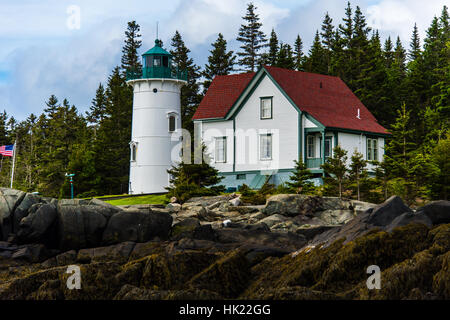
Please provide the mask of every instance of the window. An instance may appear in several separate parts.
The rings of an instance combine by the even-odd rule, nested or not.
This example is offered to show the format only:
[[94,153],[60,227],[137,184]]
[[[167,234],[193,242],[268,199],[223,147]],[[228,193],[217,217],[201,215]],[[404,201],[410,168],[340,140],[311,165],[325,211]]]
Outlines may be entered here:
[[378,139],[368,138],[367,139],[367,160],[372,161],[377,161],[378,159]]
[[168,67],[168,61],[169,61],[167,56],[163,56],[163,65],[164,67]]
[[159,67],[161,64],[161,57],[155,56],[157,57],[153,57],[153,66],[155,67]]
[[272,97],[268,97],[266,98],[261,98],[261,106],[260,115],[261,119],[272,119]]
[[260,160],[271,160],[272,158],[272,134],[264,134],[260,135]]
[[225,163],[226,161],[226,137],[217,137],[215,140],[215,162],[218,163]]
[[246,180],[246,174],[237,174],[236,179],[239,180]]
[[135,143],[131,143],[131,161],[136,161],[137,151],[137,145]]
[[176,119],[175,115],[170,115],[169,118],[169,132],[174,132],[176,129]]
[[331,157],[332,153],[331,142],[331,138],[327,137],[326,139],[325,137],[325,149],[324,156],[327,158]]
[[315,137],[311,135],[307,136],[307,158],[315,158]]

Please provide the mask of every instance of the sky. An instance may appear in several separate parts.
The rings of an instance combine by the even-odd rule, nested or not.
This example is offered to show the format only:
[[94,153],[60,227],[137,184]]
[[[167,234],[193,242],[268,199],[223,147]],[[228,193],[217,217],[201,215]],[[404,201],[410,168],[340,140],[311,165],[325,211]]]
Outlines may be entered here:
[[[140,24],[143,43],[140,54],[153,46],[156,35],[156,26],[158,21],[159,36],[167,48],[176,29],[180,32],[196,64],[204,67],[211,47],[219,32],[223,34],[231,50],[237,51],[239,47],[236,37],[249,0],[172,0],[159,1],[138,0],[0,0],[0,111],[4,110],[19,120],[24,120],[32,113],[39,115],[43,110],[50,95],[55,94],[61,102],[65,97],[82,112],[88,110],[99,83],[105,83],[112,69],[119,64],[127,21],[135,20]],[[304,42],[304,52],[308,52],[316,30],[320,28],[324,16],[327,11],[333,19],[333,24],[337,25],[342,22],[347,0],[253,0],[263,24],[263,31],[268,35],[273,27],[282,42],[293,44],[298,33]],[[352,7],[360,6],[370,27],[379,30],[382,39],[400,36],[404,47],[408,48],[413,26],[416,22],[422,40],[434,16],[439,16],[447,0],[352,0]]]

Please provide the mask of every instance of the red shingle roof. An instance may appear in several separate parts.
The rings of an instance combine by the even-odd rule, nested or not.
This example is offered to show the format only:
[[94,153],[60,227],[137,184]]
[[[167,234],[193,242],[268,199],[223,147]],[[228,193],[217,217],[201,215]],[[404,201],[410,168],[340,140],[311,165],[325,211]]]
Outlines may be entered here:
[[205,95],[195,113],[193,119],[223,118],[246,87],[255,74],[254,72],[251,73],[237,74],[222,76],[216,76],[213,80]]
[[[266,66],[265,68],[273,78],[299,108],[312,116],[326,127],[331,127],[378,133],[388,133],[386,129],[378,123],[375,118],[339,77],[335,77]],[[207,93],[192,119],[221,118],[225,116],[253,77],[255,73],[248,73],[239,75],[219,76],[215,77]],[[360,119],[356,118],[360,108]]]

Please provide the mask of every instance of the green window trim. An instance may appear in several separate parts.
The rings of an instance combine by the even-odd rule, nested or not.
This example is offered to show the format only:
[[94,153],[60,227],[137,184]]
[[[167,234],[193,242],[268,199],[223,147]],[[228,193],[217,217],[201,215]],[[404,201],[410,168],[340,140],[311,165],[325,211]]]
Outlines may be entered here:
[[[271,96],[267,96],[269,97],[260,97],[260,120],[266,120],[273,119],[273,97]],[[263,102],[269,100],[270,100],[270,117],[264,117],[263,106]]]
[[[308,159],[312,159],[316,157],[315,155],[316,143],[315,135],[308,135],[307,134],[306,139],[307,158]],[[312,141],[312,143],[309,142]],[[311,150],[310,148],[311,145]]]

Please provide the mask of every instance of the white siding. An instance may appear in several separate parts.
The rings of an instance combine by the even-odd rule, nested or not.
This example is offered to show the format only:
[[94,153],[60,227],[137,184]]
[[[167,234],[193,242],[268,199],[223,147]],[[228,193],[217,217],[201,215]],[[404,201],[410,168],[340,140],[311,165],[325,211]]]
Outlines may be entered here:
[[[221,172],[229,172],[233,171],[233,120],[228,121],[212,122],[203,122],[201,132],[202,130],[202,139],[205,144],[207,148],[207,152],[211,158],[211,165],[212,165]],[[227,137],[226,156],[226,163],[215,163],[215,137],[223,137]]]
[[[339,145],[348,152],[347,156],[348,156],[347,164],[350,165],[351,159],[352,154],[354,153],[355,149],[363,155],[365,160],[367,160],[367,137],[365,134],[361,134],[341,133],[340,131],[338,138]],[[384,154],[384,138],[378,137],[378,161],[382,161]],[[368,166],[369,171],[374,170],[374,166],[370,164]]]
[[316,128],[317,126],[311,121],[305,117],[304,124],[304,128]]
[[[267,132],[273,134],[273,154],[272,161],[261,161],[259,158],[259,137],[256,141],[244,143],[243,139],[236,139],[236,171],[273,169],[294,168],[294,160],[298,160],[298,112],[269,78],[265,76],[246,102],[235,118],[236,129],[248,133],[253,131],[259,134]],[[273,96],[273,102],[272,119],[260,120],[260,98]],[[239,161],[245,159],[245,161]]]

